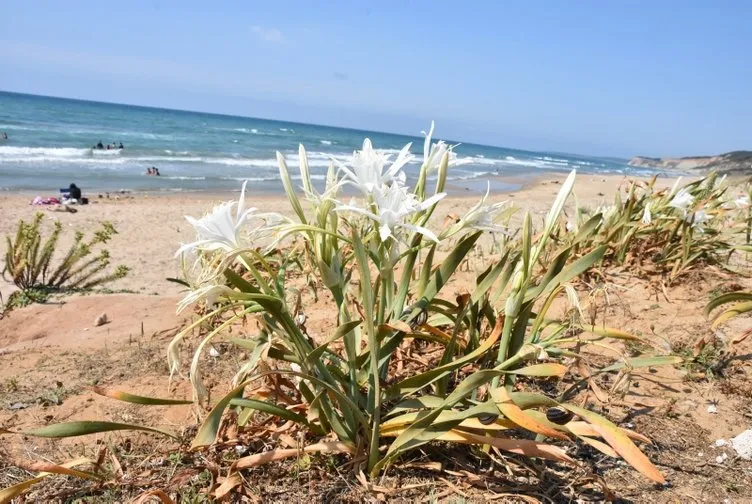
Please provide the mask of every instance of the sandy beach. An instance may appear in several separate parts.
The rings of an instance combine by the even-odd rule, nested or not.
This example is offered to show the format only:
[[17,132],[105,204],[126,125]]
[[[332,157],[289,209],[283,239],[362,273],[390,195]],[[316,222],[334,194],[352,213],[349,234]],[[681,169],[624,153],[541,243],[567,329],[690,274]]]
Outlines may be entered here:
[[[75,230],[92,230],[102,221],[110,221],[119,232],[108,245],[113,264],[123,264],[132,269],[127,277],[108,286],[114,290],[122,290],[150,295],[173,296],[179,293],[181,287],[164,279],[178,275],[178,265],[174,255],[179,246],[194,239],[194,232],[183,216],[189,215],[199,217],[217,203],[238,198],[239,182],[237,191],[217,192],[155,193],[100,194],[96,193],[84,194],[90,198],[90,205],[76,207],[77,213],[53,211],[53,207],[33,206],[29,204],[35,194],[0,195],[0,235],[4,236],[15,231],[19,219],[31,220],[37,212],[44,212],[46,226],[59,219],[68,231],[62,238],[58,249],[64,251]],[[489,199],[494,202],[507,200],[522,210],[530,210],[535,217],[544,215],[557,192],[559,184],[566,176],[558,173],[544,173],[525,181],[519,178],[511,179],[509,184],[523,187],[515,192],[492,192]],[[611,202],[616,188],[626,180],[626,176],[579,174],[575,188],[580,203],[595,206]],[[477,202],[481,192],[453,188],[432,219],[441,221],[451,214],[458,215]],[[246,204],[268,211],[290,213],[289,204],[282,193],[257,193],[249,184]],[[11,292],[12,286],[4,281],[0,286],[0,292],[5,298]],[[659,179],[659,185],[670,185],[674,179]]]

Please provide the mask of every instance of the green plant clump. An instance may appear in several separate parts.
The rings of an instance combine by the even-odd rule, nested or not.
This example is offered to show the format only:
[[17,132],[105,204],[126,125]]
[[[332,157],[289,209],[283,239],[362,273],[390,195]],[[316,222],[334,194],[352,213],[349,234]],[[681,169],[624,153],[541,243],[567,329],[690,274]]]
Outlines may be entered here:
[[62,230],[62,224],[56,220],[53,230],[45,239],[42,235],[41,226],[44,214],[38,213],[30,223],[20,219],[15,237],[7,236],[7,247],[4,267],[2,271],[3,278],[11,281],[20,289],[6,302],[6,309],[46,301],[52,294],[77,291],[85,291],[125,277],[129,271],[128,267],[121,265],[111,272],[106,271],[110,265],[110,255],[108,249],[102,249],[95,255],[95,249],[99,246],[107,243],[117,232],[111,223],[105,221],[88,241],[83,232],[76,231],[73,243],[56,265],[54,260],[56,249]]

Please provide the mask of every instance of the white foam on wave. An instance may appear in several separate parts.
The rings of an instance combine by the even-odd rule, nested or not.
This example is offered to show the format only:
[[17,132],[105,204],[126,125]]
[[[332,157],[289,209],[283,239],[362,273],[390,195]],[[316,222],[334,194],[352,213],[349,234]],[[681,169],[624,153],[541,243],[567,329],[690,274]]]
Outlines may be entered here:
[[85,148],[51,147],[26,147],[4,146],[0,146],[0,160],[4,160],[5,157],[12,157],[16,158],[23,157],[44,157],[53,158],[57,157],[62,158],[69,157],[84,156],[91,153],[91,148]]
[[254,134],[258,134],[258,129],[254,128],[253,128],[249,131]]
[[255,182],[262,182],[278,180],[278,177],[252,177],[219,177],[220,180],[228,180],[237,181],[244,182],[242,181]]
[[161,176],[162,179],[181,180],[206,180],[206,177],[202,176]]
[[446,178],[451,181],[464,180],[470,180],[490,175],[495,175],[495,172],[485,171],[473,172],[461,171],[462,175],[458,174],[450,175]]
[[324,145],[332,145],[332,141],[328,140],[320,140],[320,143]]
[[5,131],[7,130],[12,131],[34,131],[37,129],[35,128],[18,125],[12,125],[0,124],[0,130]]
[[91,154],[94,156],[118,156],[122,153],[120,149],[91,149]]

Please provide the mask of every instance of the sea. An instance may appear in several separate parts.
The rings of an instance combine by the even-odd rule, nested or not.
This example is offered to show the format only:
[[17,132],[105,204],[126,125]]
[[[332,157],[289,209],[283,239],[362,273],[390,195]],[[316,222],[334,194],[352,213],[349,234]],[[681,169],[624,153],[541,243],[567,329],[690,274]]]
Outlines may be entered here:
[[[218,191],[238,189],[245,179],[254,191],[282,191],[274,152],[280,151],[285,155],[292,173],[297,171],[299,143],[305,145],[314,180],[323,181],[331,159],[346,161],[368,136],[375,147],[395,155],[407,142],[413,142],[414,162],[406,167],[407,177],[415,177],[422,157],[423,137],[377,132],[272,120],[0,92],[0,133],[7,132],[8,140],[0,139],[0,191],[50,193],[74,183],[86,191]],[[545,172],[567,172],[575,168],[579,171],[595,173],[635,173],[637,169],[627,166],[626,160],[462,143],[455,148],[457,156],[448,176],[451,187],[478,190],[485,189],[487,180],[515,179],[519,182]],[[100,140],[104,144],[124,144],[123,150],[92,149]],[[146,175],[149,167],[159,168],[160,177]]]

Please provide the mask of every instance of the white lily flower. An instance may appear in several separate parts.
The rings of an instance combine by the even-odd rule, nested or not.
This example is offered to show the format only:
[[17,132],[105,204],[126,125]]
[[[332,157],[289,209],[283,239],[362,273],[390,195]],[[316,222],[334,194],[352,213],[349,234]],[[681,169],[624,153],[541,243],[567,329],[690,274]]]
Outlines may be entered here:
[[699,232],[703,232],[703,228],[704,224],[710,220],[711,216],[701,209],[686,217],[685,219],[688,221],[692,220],[692,228]]
[[693,204],[694,200],[694,196],[685,188],[681,188],[672,199],[668,205],[672,207],[682,211],[686,217],[689,207]]
[[[434,121],[432,121],[431,126],[428,132],[422,131],[425,136],[423,155],[423,164],[426,166],[429,173],[438,167],[444,154],[449,150],[449,146],[442,140],[432,144],[432,137],[435,125]],[[450,151],[450,161],[456,160],[456,155]]]
[[354,152],[350,162],[351,168],[340,162],[335,160],[344,174],[344,182],[359,188],[366,195],[372,195],[381,191],[385,185],[388,185],[395,181],[404,183],[405,175],[402,169],[411,159],[410,149],[411,143],[405,145],[389,168],[384,170],[389,161],[389,156],[381,152],[374,150],[370,139],[366,138],[363,143],[363,150]]
[[187,250],[199,249],[209,251],[220,250],[231,251],[242,247],[241,241],[242,237],[240,232],[243,225],[251,214],[255,213],[257,209],[253,207],[245,208],[245,192],[247,181],[242,184],[241,196],[237,202],[233,201],[223,203],[214,207],[212,211],[199,219],[186,215],[186,219],[193,226],[197,234],[197,241],[181,246],[175,255],[178,256]]
[[652,220],[651,212],[650,209],[651,203],[647,203],[644,209],[642,217],[642,223],[648,225],[646,224],[651,224]]
[[226,285],[212,284],[208,284],[203,286],[192,289],[184,298],[179,301],[177,309],[177,313],[179,313],[188,307],[200,301],[204,300],[209,307],[214,306],[220,297],[230,295],[235,293],[235,291]]
[[750,196],[748,195],[743,195],[739,197],[734,201],[734,203],[737,208],[746,208],[750,207]]
[[600,205],[595,212],[596,214],[600,213],[602,216],[602,222],[608,222],[612,216],[616,213],[617,209],[616,205]]
[[411,224],[405,222],[406,218],[412,215],[426,210],[446,196],[445,192],[435,195],[421,202],[401,184],[394,183],[376,195],[375,201],[377,214],[369,210],[353,205],[338,205],[334,210],[339,211],[351,211],[366,216],[379,224],[379,233],[382,241],[386,241],[391,237],[396,239],[395,232],[400,228],[423,234],[427,238],[435,242],[439,241],[435,234],[427,228]]
[[490,193],[490,181],[487,185],[487,191],[478,203],[468,210],[461,220],[463,227],[492,232],[501,233],[507,233],[509,229],[498,224],[498,222],[508,210],[507,206],[507,201],[496,203],[489,205],[485,203]]

